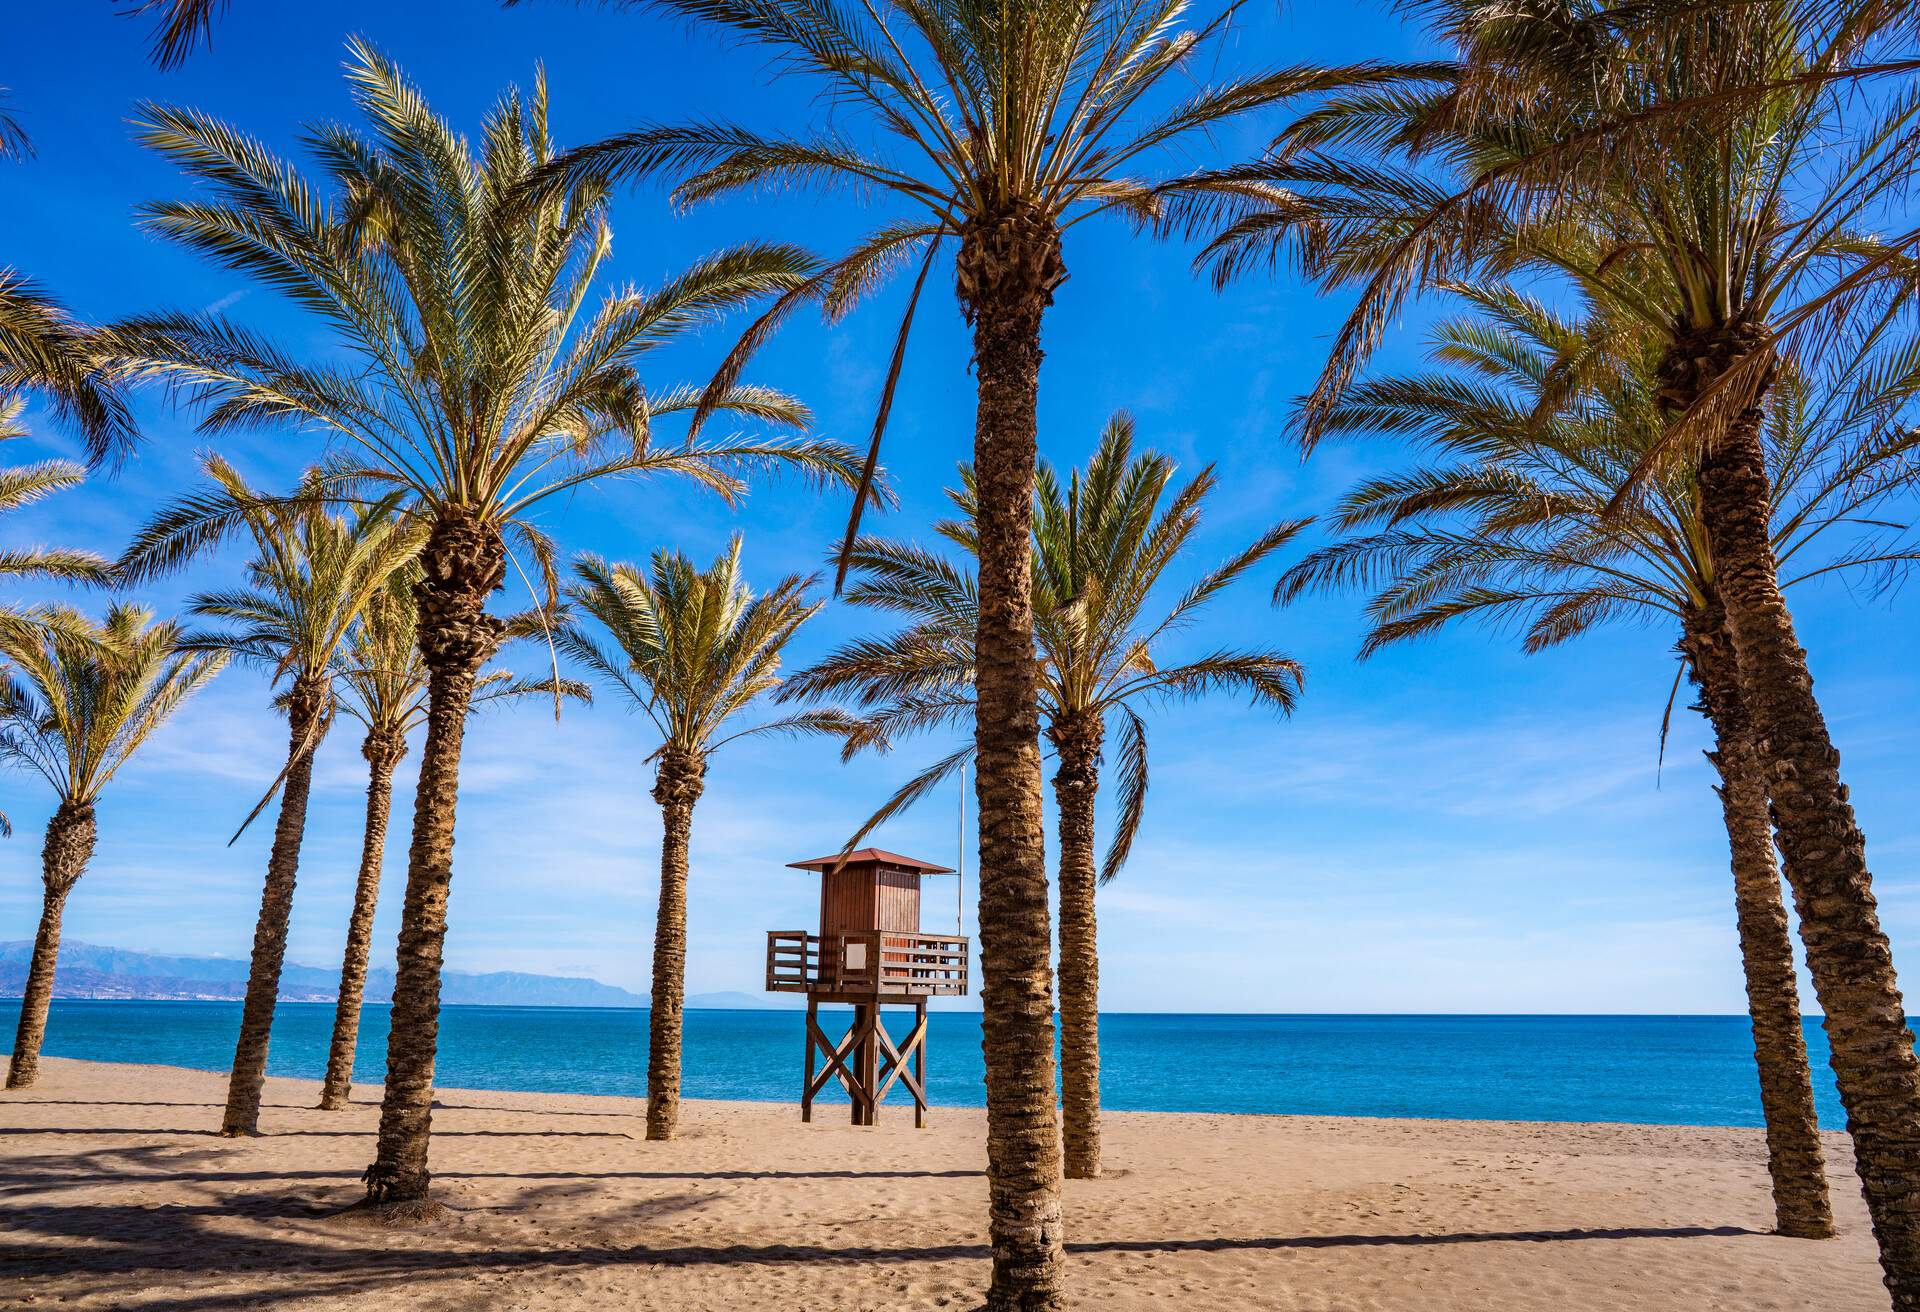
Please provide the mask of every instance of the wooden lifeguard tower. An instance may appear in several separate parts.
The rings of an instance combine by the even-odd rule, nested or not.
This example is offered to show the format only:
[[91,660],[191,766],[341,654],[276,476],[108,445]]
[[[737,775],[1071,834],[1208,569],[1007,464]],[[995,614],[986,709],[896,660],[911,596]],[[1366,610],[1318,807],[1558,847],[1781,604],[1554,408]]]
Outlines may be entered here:
[[[807,994],[806,1046],[801,1107],[803,1121],[811,1121],[813,1098],[836,1076],[849,1095],[853,1125],[873,1126],[877,1109],[897,1080],[913,1095],[916,1127],[924,1127],[927,1105],[924,1077],[929,997],[965,995],[968,984],[968,938],[921,933],[921,882],[924,876],[955,873],[949,868],[872,847],[843,854],[790,863],[791,867],[821,873],[820,931],[776,930],[768,933],[766,989]],[[820,1003],[852,1005],[852,1022],[838,1042],[830,1041],[818,1022]],[[916,1022],[905,1041],[896,1046],[882,1021],[883,1006],[913,1007]],[[816,1076],[816,1057],[824,1062]]]

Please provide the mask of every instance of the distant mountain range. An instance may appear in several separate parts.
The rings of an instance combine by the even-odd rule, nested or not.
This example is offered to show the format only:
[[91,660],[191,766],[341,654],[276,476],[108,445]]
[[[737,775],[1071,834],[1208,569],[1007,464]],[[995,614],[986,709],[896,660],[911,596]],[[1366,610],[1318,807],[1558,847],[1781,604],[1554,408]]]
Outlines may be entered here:
[[[250,964],[244,959],[164,955],[70,942],[62,945],[53,991],[58,998],[92,999],[232,1001],[243,998]],[[646,1007],[649,997],[587,978],[547,976],[520,972],[468,973],[447,970],[442,978],[442,1002],[452,1005]],[[338,989],[338,968],[287,963],[281,972],[281,1001],[334,1003]],[[17,997],[23,992],[32,950],[31,940],[0,943],[0,997]],[[689,995],[685,1006],[704,1009],[757,1009],[785,1002],[736,992]],[[386,1002],[391,996],[395,974],[389,968],[370,969],[365,994],[369,1002]]]

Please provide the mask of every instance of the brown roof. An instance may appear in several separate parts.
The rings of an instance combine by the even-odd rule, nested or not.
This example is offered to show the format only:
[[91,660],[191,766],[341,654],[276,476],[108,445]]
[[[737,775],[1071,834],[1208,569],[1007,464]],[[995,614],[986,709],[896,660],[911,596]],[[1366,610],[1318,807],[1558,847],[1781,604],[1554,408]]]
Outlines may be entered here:
[[790,868],[808,869],[824,871],[833,869],[844,861],[846,865],[878,864],[925,874],[953,873],[953,869],[882,849],[868,847],[855,850],[844,855],[838,854],[790,863]]

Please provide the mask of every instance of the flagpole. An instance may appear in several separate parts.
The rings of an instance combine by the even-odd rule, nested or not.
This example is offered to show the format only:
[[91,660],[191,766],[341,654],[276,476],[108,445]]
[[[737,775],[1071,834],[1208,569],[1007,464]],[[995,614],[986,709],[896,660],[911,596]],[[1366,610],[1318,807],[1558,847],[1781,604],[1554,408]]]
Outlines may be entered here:
[[964,880],[966,844],[965,839],[965,799],[967,767],[964,762],[960,769],[960,784],[958,804],[956,872],[956,936],[962,935],[964,923]]

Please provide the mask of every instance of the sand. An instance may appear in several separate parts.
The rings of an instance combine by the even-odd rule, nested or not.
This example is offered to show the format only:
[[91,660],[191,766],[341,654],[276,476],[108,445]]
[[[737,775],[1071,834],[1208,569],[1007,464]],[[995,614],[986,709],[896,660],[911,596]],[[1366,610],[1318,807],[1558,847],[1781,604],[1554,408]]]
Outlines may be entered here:
[[[378,1089],[358,1089],[349,1111],[316,1112],[317,1083],[269,1080],[261,1139],[217,1138],[225,1077],[170,1068],[48,1060],[36,1089],[0,1094],[0,1308],[474,1311],[973,1308],[986,1279],[983,1112],[936,1108],[925,1131],[891,1105],[875,1129],[853,1129],[836,1106],[803,1126],[793,1105],[689,1102],[678,1142],[646,1144],[642,1105],[632,1099],[442,1090],[435,1118],[435,1185],[452,1218],[423,1230],[391,1230],[342,1215],[372,1154]],[[1843,1136],[1828,1137],[1841,1236],[1818,1242],[1772,1236],[1760,1132],[1735,1129],[1132,1113],[1106,1118],[1107,1177],[1066,1186],[1072,1302],[1080,1308],[1286,1309],[1304,1312],[1649,1309],[1883,1309],[1887,1306]]]

